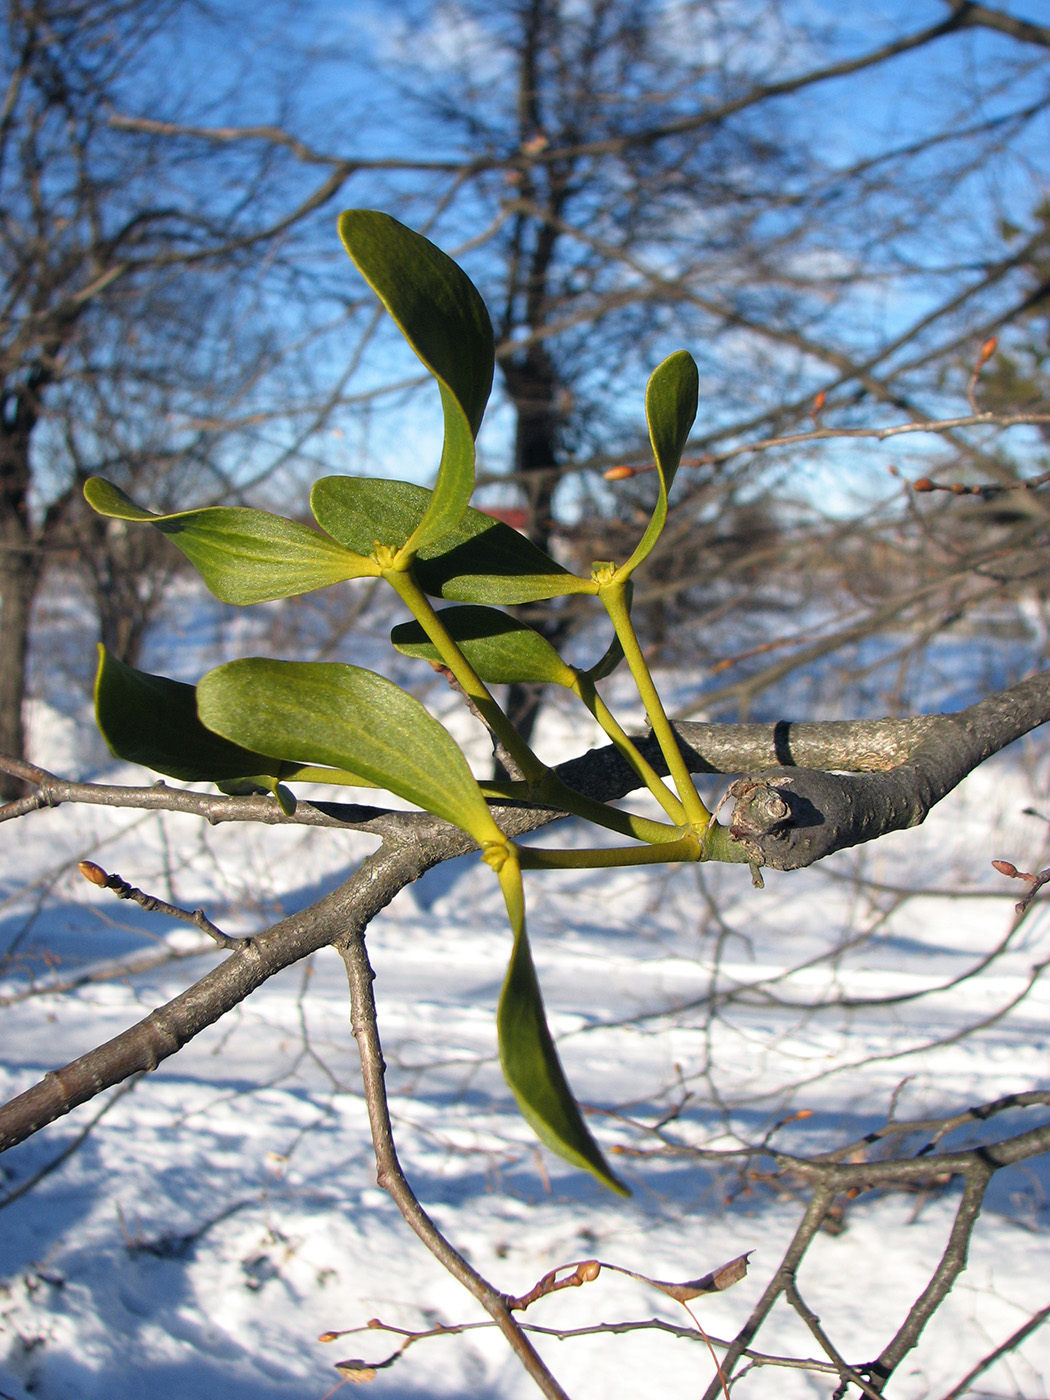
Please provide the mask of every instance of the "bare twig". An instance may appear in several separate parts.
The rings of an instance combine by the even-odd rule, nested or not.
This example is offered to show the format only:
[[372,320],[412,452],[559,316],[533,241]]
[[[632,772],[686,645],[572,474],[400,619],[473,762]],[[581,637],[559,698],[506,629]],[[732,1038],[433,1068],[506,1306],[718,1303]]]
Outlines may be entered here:
[[949,1391],[942,1396],[940,1400],[957,1400],[969,1393],[973,1382],[1000,1359],[1014,1350],[1033,1332],[1045,1323],[1050,1316],[1050,1305],[1039,1310],[998,1347],[990,1352]]
[[132,901],[148,912],[161,913],[190,924],[199,929],[221,948],[232,949],[239,947],[245,940],[228,936],[209,920],[202,909],[186,910],[150,895],[124,881],[119,875],[108,873],[94,862],[85,860],[78,863],[78,869],[84,878],[97,887],[111,890],[118,898]]
[[548,1400],[569,1400],[511,1314],[509,1300],[476,1272],[448,1241],[425,1212],[404,1175],[397,1156],[385,1088],[385,1072],[373,991],[374,973],[369,962],[362,929],[339,940],[337,945],[347,970],[351,994],[353,1034],[357,1040],[377,1169],[377,1184],[391,1195],[403,1217],[439,1262],[482,1304],[508,1341],[519,1360]]

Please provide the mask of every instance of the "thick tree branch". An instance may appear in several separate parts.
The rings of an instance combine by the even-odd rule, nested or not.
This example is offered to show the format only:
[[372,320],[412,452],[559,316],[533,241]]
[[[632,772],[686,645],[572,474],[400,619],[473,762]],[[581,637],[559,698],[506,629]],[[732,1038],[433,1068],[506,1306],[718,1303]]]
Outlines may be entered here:
[[[691,772],[756,774],[729,788],[736,801],[720,857],[787,870],[806,866],[834,851],[922,821],[933,805],[990,755],[1050,718],[1050,675],[1043,673],[958,713],[894,720],[734,725],[679,724],[678,731]],[[430,815],[301,802],[293,817],[285,817],[268,798],[222,798],[165,788],[133,789],[67,784],[18,761],[1,760],[0,768],[33,776],[45,807],[64,800],[192,812],[216,820],[267,820],[365,829],[384,841],[336,891],[250,940],[186,991],[125,1032],[46,1078],[0,1110],[0,1152],[137,1071],[152,1069],[277,972],[322,947],[361,933],[396,893],[438,863],[474,849],[469,837]],[[559,776],[577,790],[609,802],[637,788],[639,779],[610,745],[560,765]],[[564,816],[559,810],[524,806],[495,808],[501,827],[514,839]],[[651,738],[639,745],[656,766],[661,758]],[[9,805],[21,813],[31,798]]]
[[953,715],[938,715],[905,760],[883,773],[829,774],[799,763],[790,725],[783,725],[778,765],[798,763],[796,772],[769,772],[731,784],[729,792],[736,800],[729,825],[731,833],[748,848],[757,863],[779,870],[800,869],[836,851],[893,831],[920,824],[935,804],[944,798],[966,775],[1003,747],[1050,719],[1050,675],[1042,673]]

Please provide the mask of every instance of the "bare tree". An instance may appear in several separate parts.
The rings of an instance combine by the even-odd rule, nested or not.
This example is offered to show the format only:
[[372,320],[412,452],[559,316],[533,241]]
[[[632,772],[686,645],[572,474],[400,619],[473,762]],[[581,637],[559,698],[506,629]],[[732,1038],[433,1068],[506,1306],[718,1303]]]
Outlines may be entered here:
[[[122,548],[113,531],[77,530],[81,484],[91,472],[107,471],[128,483],[137,478],[162,503],[180,477],[213,500],[264,474],[323,418],[323,406],[288,367],[278,386],[274,379],[288,357],[288,323],[283,344],[273,338],[270,293],[258,271],[259,249],[269,248],[271,279],[283,266],[274,241],[334,195],[348,172],[326,172],[319,183],[273,171],[271,154],[227,160],[221,149],[193,147],[119,125],[115,112],[145,97],[183,111],[193,74],[177,89],[163,55],[187,14],[181,4],[26,0],[6,7],[0,122],[0,272],[5,287],[0,312],[0,634],[4,663],[0,677],[0,746],[24,754],[23,707],[31,610],[44,563],[57,552],[87,554],[107,638],[134,650],[159,580],[123,584],[114,599],[114,563]],[[259,441],[258,426],[284,421],[268,446]],[[262,394],[265,383],[286,398],[279,408]],[[18,784],[7,774],[2,789],[10,797]]]

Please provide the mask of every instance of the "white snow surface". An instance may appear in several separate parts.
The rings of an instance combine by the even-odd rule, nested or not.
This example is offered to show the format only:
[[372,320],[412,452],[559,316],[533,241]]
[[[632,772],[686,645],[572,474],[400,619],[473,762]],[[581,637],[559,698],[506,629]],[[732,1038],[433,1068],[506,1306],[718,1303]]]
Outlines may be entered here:
[[[707,1333],[731,1338],[759,1299],[805,1209],[803,1185],[739,1149],[762,1141],[805,1153],[854,1142],[887,1121],[945,1113],[1050,1083],[1050,914],[1044,901],[1002,946],[1021,887],[990,869],[995,856],[1032,870],[1046,863],[1046,822],[1050,769],[1039,733],[985,764],[924,825],[755,889],[741,866],[529,875],[527,886],[535,958],[568,1076],[631,1199],[622,1202],[542,1149],[516,1112],[495,1060],[494,1010],[510,944],[497,885],[473,857],[436,870],[396,898],[368,932],[399,1154],[425,1209],[465,1256],[502,1291],[521,1295],[550,1269],[592,1257],[663,1280],[687,1280],[753,1250],[747,1279],[692,1306]],[[0,1158],[0,1395],[10,1400],[154,1400],[319,1400],[340,1382],[337,1360],[382,1361],[400,1341],[373,1331],[322,1344],[318,1334],[381,1321],[412,1330],[481,1320],[481,1309],[419,1244],[375,1181],[342,964],[329,949],[280,975],[125,1093],[109,1091]],[[333,887],[374,843],[359,835],[291,828],[209,827],[190,817],[68,805],[4,825],[0,855],[1,1083],[5,1099],[175,996],[218,959],[193,930],[86,886],[75,867],[86,856],[166,901],[204,910],[230,934],[250,933]],[[842,1203],[841,1232],[819,1234],[798,1272],[799,1289],[840,1352],[857,1365],[879,1354],[931,1277],[959,1203],[959,1181],[871,1194]],[[1050,1300],[1050,1170],[1041,1157],[996,1177],[974,1236],[968,1269],[888,1386],[896,1400],[946,1395],[970,1367]],[[705,1344],[646,1329],[536,1342],[572,1400],[701,1395],[715,1372]],[[86,665],[71,640],[91,633],[71,596],[53,601],[31,726],[35,757],[63,775],[142,783],[147,775],[108,758],[78,684]],[[507,1400],[539,1394],[496,1332],[421,1340],[369,1383],[376,1400],[458,1397]],[[684,1309],[645,1284],[606,1270],[595,1282],[536,1302],[524,1320],[560,1330],[656,1318],[689,1327]],[[251,616],[211,613],[190,590],[194,625],[180,633],[170,625],[142,664],[186,679],[258,642]],[[1050,1330],[1040,1329],[964,1393],[1038,1400],[1050,1394]],[[759,1366],[733,1386],[734,1397],[831,1397],[838,1381],[828,1374]],[[599,741],[560,701],[546,710],[537,746],[552,761]],[[763,1353],[817,1357],[818,1346],[782,1300],[754,1342]],[[1045,1122],[1040,1108],[1012,1111],[947,1139],[955,1147]],[[355,637],[352,660],[379,665],[380,634]],[[543,842],[593,844],[593,835],[571,826],[542,833]],[[433,694],[457,736],[469,732],[452,695]],[[56,1167],[17,1199],[5,1199],[54,1162]]]

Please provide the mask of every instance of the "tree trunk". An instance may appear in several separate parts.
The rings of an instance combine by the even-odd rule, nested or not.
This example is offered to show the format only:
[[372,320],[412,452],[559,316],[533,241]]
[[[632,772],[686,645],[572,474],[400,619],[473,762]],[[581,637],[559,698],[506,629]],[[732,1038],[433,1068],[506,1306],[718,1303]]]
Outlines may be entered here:
[[[557,479],[557,456],[559,421],[557,406],[558,381],[553,364],[543,346],[534,346],[519,360],[510,360],[503,365],[504,380],[517,413],[514,459],[514,470],[529,502],[529,538],[542,549],[548,552],[552,533],[552,498]],[[544,686],[516,683],[508,688],[504,710],[527,743],[530,739],[541,709]],[[549,603],[516,608],[518,614],[556,646],[564,637],[565,627],[551,612]]]
[[[0,752],[18,758],[26,758],[24,710],[31,610],[40,574],[40,555],[29,516],[30,436],[38,417],[39,396],[43,375],[31,374],[27,386],[4,393],[0,402]],[[27,789],[21,781],[8,775],[0,775],[0,799],[7,801],[22,795]]]

